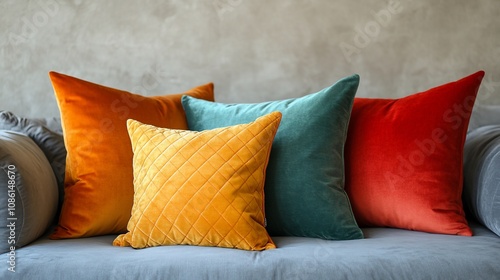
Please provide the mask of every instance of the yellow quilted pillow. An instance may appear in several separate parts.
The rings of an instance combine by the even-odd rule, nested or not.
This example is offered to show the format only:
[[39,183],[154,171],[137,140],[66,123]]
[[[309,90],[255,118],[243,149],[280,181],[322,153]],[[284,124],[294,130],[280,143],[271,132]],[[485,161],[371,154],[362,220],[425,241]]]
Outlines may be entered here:
[[276,247],[264,227],[264,188],[265,174],[272,143],[281,119],[281,113],[275,112],[259,118],[252,123],[198,132],[160,128],[129,119],[127,123],[133,151],[134,188],[135,192],[131,218],[127,227],[128,232],[117,237],[112,244],[116,246],[131,246],[135,248],[179,244],[223,247],[250,250],[262,250]]

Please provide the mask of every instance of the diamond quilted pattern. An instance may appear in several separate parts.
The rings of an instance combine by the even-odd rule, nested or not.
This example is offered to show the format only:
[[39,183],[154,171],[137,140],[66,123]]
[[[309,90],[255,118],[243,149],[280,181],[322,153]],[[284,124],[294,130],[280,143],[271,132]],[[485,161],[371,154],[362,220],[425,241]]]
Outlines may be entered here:
[[131,218],[128,224],[128,232],[117,237],[113,244],[117,246],[131,246],[135,248],[141,248],[153,246],[181,244],[224,247],[251,250],[261,250],[275,247],[264,226],[264,179],[272,143],[281,119],[281,113],[275,112],[257,119],[252,123],[199,132],[167,129],[146,125],[134,120],[128,120],[128,128],[134,153],[133,163],[135,192]]

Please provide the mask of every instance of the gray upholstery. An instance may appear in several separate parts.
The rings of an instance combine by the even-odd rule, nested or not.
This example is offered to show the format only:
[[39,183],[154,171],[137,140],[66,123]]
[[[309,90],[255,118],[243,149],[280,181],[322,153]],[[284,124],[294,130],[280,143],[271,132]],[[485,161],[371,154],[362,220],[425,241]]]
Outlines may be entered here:
[[484,225],[500,236],[500,125],[482,126],[472,131],[468,134],[466,143],[464,149],[464,189],[463,198],[466,209],[478,219]]
[[33,140],[27,136],[17,132],[0,130],[0,192],[0,218],[1,222],[0,231],[0,253],[9,251],[11,246],[20,247],[26,245],[42,235],[53,222],[57,207],[58,191],[56,180],[49,163],[44,154]]
[[34,118],[30,119],[31,121],[47,128],[53,132],[60,135],[64,135],[63,134],[61,123],[61,119],[58,117],[53,117],[49,118]]
[[[450,279],[497,279],[500,274],[500,239],[484,227],[472,224],[475,236],[467,237],[424,233],[398,229],[378,228],[363,229],[366,239],[343,241],[328,241],[319,239],[295,237],[274,237],[278,249],[257,252],[211,247],[185,246],[164,246],[141,249],[133,249],[129,247],[112,247],[112,241],[116,236],[105,236],[79,239],[59,240],[50,240],[43,238],[29,246],[18,250],[17,255],[16,272],[12,273],[4,269],[0,269],[0,279],[107,279],[254,279],[258,280],[271,279],[316,279]],[[6,254],[0,255],[0,259],[7,259]]]
[[61,126],[60,118],[44,118],[34,119],[19,117],[8,111],[0,111],[0,130],[9,130],[22,133],[30,137],[41,149],[49,162],[56,177],[59,190],[59,194],[58,213],[62,204],[64,192],[64,177],[65,173],[66,151]]

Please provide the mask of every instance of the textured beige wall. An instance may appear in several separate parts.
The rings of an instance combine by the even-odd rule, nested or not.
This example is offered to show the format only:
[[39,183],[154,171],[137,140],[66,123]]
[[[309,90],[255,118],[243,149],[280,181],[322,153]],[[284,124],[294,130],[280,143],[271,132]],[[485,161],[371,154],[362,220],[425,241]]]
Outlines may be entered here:
[[9,110],[24,116],[58,116],[58,111],[47,72],[54,70],[106,85],[147,95],[177,92],[211,81],[215,82],[217,100],[223,102],[256,102],[301,96],[327,86],[342,77],[355,73],[361,74],[361,81],[358,96],[383,97],[399,97],[457,79],[481,69],[486,71],[485,81],[480,91],[479,103],[500,105],[500,0],[437,0],[350,1],[305,0],[299,1],[277,0],[273,1],[227,0],[188,1],[148,0],[144,1],[118,0],[95,1],[69,0],[28,1],[1,0],[0,31],[0,109]]

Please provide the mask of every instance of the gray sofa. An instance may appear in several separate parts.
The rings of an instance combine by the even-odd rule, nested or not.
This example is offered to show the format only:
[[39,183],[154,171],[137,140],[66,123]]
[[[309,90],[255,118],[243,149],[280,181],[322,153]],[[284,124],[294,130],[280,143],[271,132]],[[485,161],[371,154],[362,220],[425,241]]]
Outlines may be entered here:
[[[25,247],[17,250],[17,258],[16,273],[11,273],[4,267],[0,274],[1,279],[260,279],[459,279],[497,279],[500,275],[500,238],[483,226],[473,223],[474,237],[464,237],[434,234],[387,228],[364,228],[365,239],[344,241],[328,241],[310,238],[286,237],[273,237],[278,249],[259,252],[210,247],[186,246],[162,246],[139,250],[110,246],[116,235],[66,240],[50,240],[44,237]],[[0,257],[4,260],[8,257],[4,254]]]
[[[139,250],[112,246],[114,235],[75,239],[51,240],[47,237],[51,229],[34,241],[15,250],[15,272],[9,271],[10,252],[1,254],[0,279],[500,279],[500,211],[500,126],[493,126],[485,120],[478,121],[473,116],[465,150],[465,184],[463,200],[467,210],[469,223],[474,233],[472,237],[436,234],[389,228],[362,228],[365,238],[360,240],[332,241],[311,238],[291,237],[272,237],[278,249],[258,252],[211,247],[187,246],[162,246]],[[32,122],[51,131],[53,138],[46,137],[37,141],[61,141],[61,129],[58,119],[45,119]],[[26,133],[33,137],[39,130]]]

